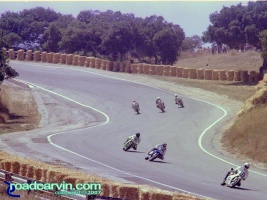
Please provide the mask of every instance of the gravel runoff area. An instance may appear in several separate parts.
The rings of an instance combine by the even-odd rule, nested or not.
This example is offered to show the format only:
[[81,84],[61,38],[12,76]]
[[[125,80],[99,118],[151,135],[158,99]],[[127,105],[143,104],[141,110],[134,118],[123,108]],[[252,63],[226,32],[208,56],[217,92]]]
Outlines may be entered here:
[[[31,94],[38,106],[38,110],[42,117],[41,118],[40,123],[35,129],[24,132],[17,132],[0,135],[0,150],[16,155],[66,167],[77,169],[77,167],[41,153],[34,152],[34,149],[30,149],[26,144],[29,142],[35,142],[32,138],[38,138],[36,142],[45,143],[47,136],[53,133],[90,126],[92,121],[94,120],[90,113],[86,113],[81,110],[70,102],[66,100],[43,91],[35,87],[31,88],[27,87],[23,84],[15,81],[7,81],[3,84],[15,85],[26,93]],[[78,68],[80,69],[87,70],[92,72],[132,81],[167,90],[173,93],[177,93],[183,96],[195,98],[211,102],[222,107],[228,111],[227,120],[227,125],[221,128],[220,129],[213,139],[213,145],[216,150],[227,156],[227,152],[222,149],[220,143],[220,139],[225,128],[232,122],[235,117],[237,112],[241,109],[243,102],[233,100],[224,95],[220,95],[213,92],[206,91],[202,89],[185,86],[171,82],[159,80],[158,81],[156,76],[152,77],[144,75],[110,72],[89,68]],[[110,175],[106,177],[105,172],[95,172],[95,173],[104,177],[118,181],[129,182],[115,177],[110,177]],[[22,98],[15,93],[12,93],[12,98]],[[129,101],[129,106],[132,104]],[[93,168],[91,173],[94,173]],[[69,66],[63,66],[67,68]]]

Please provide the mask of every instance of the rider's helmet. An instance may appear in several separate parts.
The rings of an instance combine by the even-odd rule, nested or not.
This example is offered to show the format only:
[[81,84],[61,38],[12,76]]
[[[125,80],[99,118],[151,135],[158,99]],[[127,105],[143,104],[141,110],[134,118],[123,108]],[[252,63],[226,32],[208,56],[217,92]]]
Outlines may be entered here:
[[167,147],[167,143],[164,143],[163,146],[164,147],[166,148]]
[[244,167],[247,169],[249,169],[250,165],[249,163],[244,163]]
[[136,133],[136,137],[139,138],[140,137],[140,133]]
[[177,93],[176,95],[175,93],[175,97],[178,97]]
[[157,100],[160,100],[160,97],[157,97]]
[[137,101],[133,100],[133,104],[134,103]]

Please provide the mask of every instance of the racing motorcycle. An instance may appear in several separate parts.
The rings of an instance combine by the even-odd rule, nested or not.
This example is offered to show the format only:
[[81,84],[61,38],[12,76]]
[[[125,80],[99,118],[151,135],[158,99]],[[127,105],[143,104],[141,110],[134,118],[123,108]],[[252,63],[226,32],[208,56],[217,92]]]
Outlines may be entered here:
[[128,140],[124,143],[124,147],[123,150],[126,151],[127,151],[133,147],[134,147],[135,143],[134,144],[133,138],[132,140]]
[[140,109],[138,104],[137,104],[132,107],[137,114],[140,114]]
[[165,106],[164,102],[160,102],[157,104],[157,108],[158,108],[163,112],[165,112]]
[[163,153],[161,149],[155,149],[148,154],[148,159],[149,161],[153,161],[157,158],[158,158],[159,155]]
[[244,176],[244,174],[242,174],[242,171],[238,170],[237,173],[232,172],[227,178],[225,182],[226,186],[232,188],[236,186],[240,186],[241,180],[242,180],[242,176]]
[[177,105],[182,107],[183,109],[184,105],[182,99],[183,98],[175,98],[175,104],[177,104]]

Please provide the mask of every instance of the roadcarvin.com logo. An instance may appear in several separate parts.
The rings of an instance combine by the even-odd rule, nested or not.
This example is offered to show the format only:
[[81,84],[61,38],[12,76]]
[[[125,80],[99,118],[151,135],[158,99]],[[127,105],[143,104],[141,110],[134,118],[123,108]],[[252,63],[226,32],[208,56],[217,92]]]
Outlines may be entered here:
[[23,190],[27,191],[34,190],[41,190],[54,191],[55,195],[75,195],[79,194],[86,195],[100,195],[102,191],[102,185],[99,183],[85,183],[81,184],[79,183],[73,188],[72,184],[70,183],[65,183],[65,181],[59,184],[57,183],[37,183],[36,181],[33,183],[11,183],[7,181],[3,181],[8,185],[6,192],[9,196],[18,198],[21,196],[17,194],[12,194],[17,190]]

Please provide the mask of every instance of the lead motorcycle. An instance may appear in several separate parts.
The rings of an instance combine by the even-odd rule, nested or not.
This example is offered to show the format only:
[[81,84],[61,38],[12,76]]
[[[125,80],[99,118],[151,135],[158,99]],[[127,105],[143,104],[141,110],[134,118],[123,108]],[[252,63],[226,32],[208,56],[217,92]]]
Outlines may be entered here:
[[232,172],[231,173],[227,178],[225,182],[225,185],[228,187],[232,188],[236,186],[240,186],[242,178],[242,176],[244,176],[243,172],[239,170],[236,173]]
[[135,144],[133,140],[134,139],[130,140],[127,140],[124,144],[123,150],[126,151],[127,151],[132,148],[133,148]]
[[182,98],[175,98],[175,104],[177,104],[177,105],[182,107],[183,109],[184,106]]
[[164,102],[160,102],[157,104],[157,108],[158,108],[163,112],[165,112],[165,106]]

